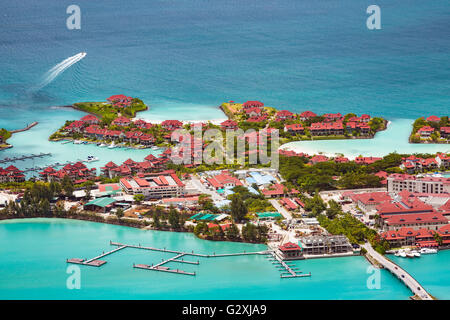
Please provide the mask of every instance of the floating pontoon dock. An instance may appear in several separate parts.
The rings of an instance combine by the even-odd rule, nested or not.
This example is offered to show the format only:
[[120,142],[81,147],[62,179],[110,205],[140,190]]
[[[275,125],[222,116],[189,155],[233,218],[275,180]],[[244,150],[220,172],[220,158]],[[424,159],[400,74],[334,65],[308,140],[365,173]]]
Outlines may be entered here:
[[207,254],[194,253],[194,251],[188,252],[150,247],[139,245],[124,244],[110,241],[110,245],[118,247],[108,252],[103,252],[102,254],[90,259],[83,259],[77,258],[67,259],[66,262],[68,263],[99,267],[107,263],[105,261],[100,259],[125,248],[129,248],[138,249],[161,252],[172,253],[176,255],[168,259],[162,259],[162,261],[156,264],[147,265],[147,264],[133,264],[133,268],[165,272],[195,276],[196,272],[189,272],[178,269],[171,269],[163,265],[170,262],[190,264],[193,265],[199,265],[199,261],[192,261],[184,260],[183,256],[190,256],[206,258],[229,257],[233,256],[254,255],[273,255],[269,259],[273,264],[277,264],[277,267],[288,272],[287,274],[282,273],[281,278],[306,277],[312,274],[298,274],[302,272],[297,272],[298,268],[295,267],[286,263],[276,255],[275,251],[267,250],[269,251],[246,252],[215,254],[217,253]]

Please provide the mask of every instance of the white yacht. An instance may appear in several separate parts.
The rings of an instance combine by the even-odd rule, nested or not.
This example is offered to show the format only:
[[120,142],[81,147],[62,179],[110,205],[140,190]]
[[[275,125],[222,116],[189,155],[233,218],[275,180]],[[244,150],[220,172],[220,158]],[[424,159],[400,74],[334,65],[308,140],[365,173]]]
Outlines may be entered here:
[[106,147],[107,145],[103,143],[102,143],[98,146],[101,147]]
[[413,256],[416,257],[420,257],[421,255],[418,251],[414,250],[410,252],[412,253],[411,254],[415,255]]
[[114,142],[114,140],[111,144],[111,145],[108,146],[109,149],[115,148],[116,146]]
[[74,142],[72,143],[77,144],[82,144],[82,141],[78,140],[74,140]]
[[157,150],[160,148],[157,146],[153,146],[152,145],[151,150]]
[[434,254],[438,252],[437,249],[427,248],[421,248],[420,251],[421,254]]
[[406,257],[406,252],[405,251],[401,249],[401,250],[398,251],[399,256],[402,257]]

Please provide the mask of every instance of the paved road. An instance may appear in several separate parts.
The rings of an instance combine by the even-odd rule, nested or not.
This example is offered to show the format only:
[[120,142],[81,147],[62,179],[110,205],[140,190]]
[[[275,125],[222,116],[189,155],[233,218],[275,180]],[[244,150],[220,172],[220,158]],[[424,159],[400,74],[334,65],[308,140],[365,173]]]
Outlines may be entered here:
[[374,250],[370,244],[367,243],[362,246],[367,250],[368,254],[381,264],[392,273],[395,275],[408,286],[413,293],[418,296],[423,300],[433,300],[432,298],[420,284],[408,273],[396,264],[387,259],[383,256]]
[[273,199],[271,200],[269,200],[269,201],[280,214],[285,218],[289,220],[292,219],[292,215],[282,206],[281,206],[277,200]]
[[220,201],[225,199],[221,197],[221,196],[217,194],[217,192],[211,190],[205,187],[198,178],[193,175],[191,177],[192,184],[202,193],[210,195],[213,201]]

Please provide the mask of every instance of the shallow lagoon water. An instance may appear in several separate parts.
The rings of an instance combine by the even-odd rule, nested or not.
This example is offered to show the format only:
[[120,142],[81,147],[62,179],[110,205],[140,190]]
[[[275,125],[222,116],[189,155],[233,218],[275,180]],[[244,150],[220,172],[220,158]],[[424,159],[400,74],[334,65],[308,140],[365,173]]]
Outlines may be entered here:
[[[281,279],[279,271],[263,256],[251,256],[212,258],[200,258],[200,265],[172,264],[168,266],[198,273],[195,277],[136,269],[132,268],[133,263],[151,264],[173,255],[127,248],[104,258],[108,262],[100,268],[81,266],[81,290],[67,289],[66,258],[90,258],[110,249],[109,240],[126,243],[206,253],[224,253],[266,250],[266,245],[206,241],[195,238],[194,234],[156,231],[146,231],[126,227],[74,220],[33,218],[0,222],[0,242],[9,245],[1,247],[0,262],[0,299],[408,299],[411,293],[402,283],[385,270],[381,270],[381,289],[368,289],[366,283],[368,277],[367,268],[371,265],[362,257],[351,257],[300,261],[296,262],[301,271],[313,273],[310,278]],[[195,260],[192,256],[185,260]]]
[[406,270],[430,292],[434,296],[439,299],[443,299],[450,300],[450,266],[449,262],[450,258],[450,250],[442,250],[435,254],[422,254],[420,258],[412,258],[414,259],[398,257],[394,255],[389,255],[389,258]]
[[338,154],[343,154],[351,159],[360,155],[367,156],[376,156],[381,157],[391,152],[404,153],[425,153],[450,152],[450,144],[412,144],[408,142],[408,138],[412,129],[412,123],[415,121],[411,119],[395,119],[391,121],[386,130],[378,132],[373,139],[356,139],[334,140],[306,141],[301,141],[291,142],[283,145],[279,148],[293,150],[297,152],[303,152],[311,155],[320,153],[331,156]]

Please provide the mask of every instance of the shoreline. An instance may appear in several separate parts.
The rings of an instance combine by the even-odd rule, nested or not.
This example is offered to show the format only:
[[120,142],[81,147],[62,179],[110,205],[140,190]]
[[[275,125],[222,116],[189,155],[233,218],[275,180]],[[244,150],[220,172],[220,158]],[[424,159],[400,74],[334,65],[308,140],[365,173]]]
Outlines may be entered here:
[[148,221],[127,217],[117,218],[117,216],[108,216],[104,217],[96,214],[87,214],[85,215],[73,215],[62,217],[53,217],[44,216],[22,217],[10,217],[0,216],[0,221],[7,221],[29,219],[43,218],[48,219],[54,219],[75,220],[84,221],[114,225],[133,228],[143,230],[156,231],[184,233],[189,233],[193,234],[196,239],[217,242],[244,243],[262,245],[267,245],[266,243],[262,243],[245,241],[236,241],[224,239],[203,238],[195,236],[194,232],[187,229],[180,230],[164,229],[156,229],[152,227]]

